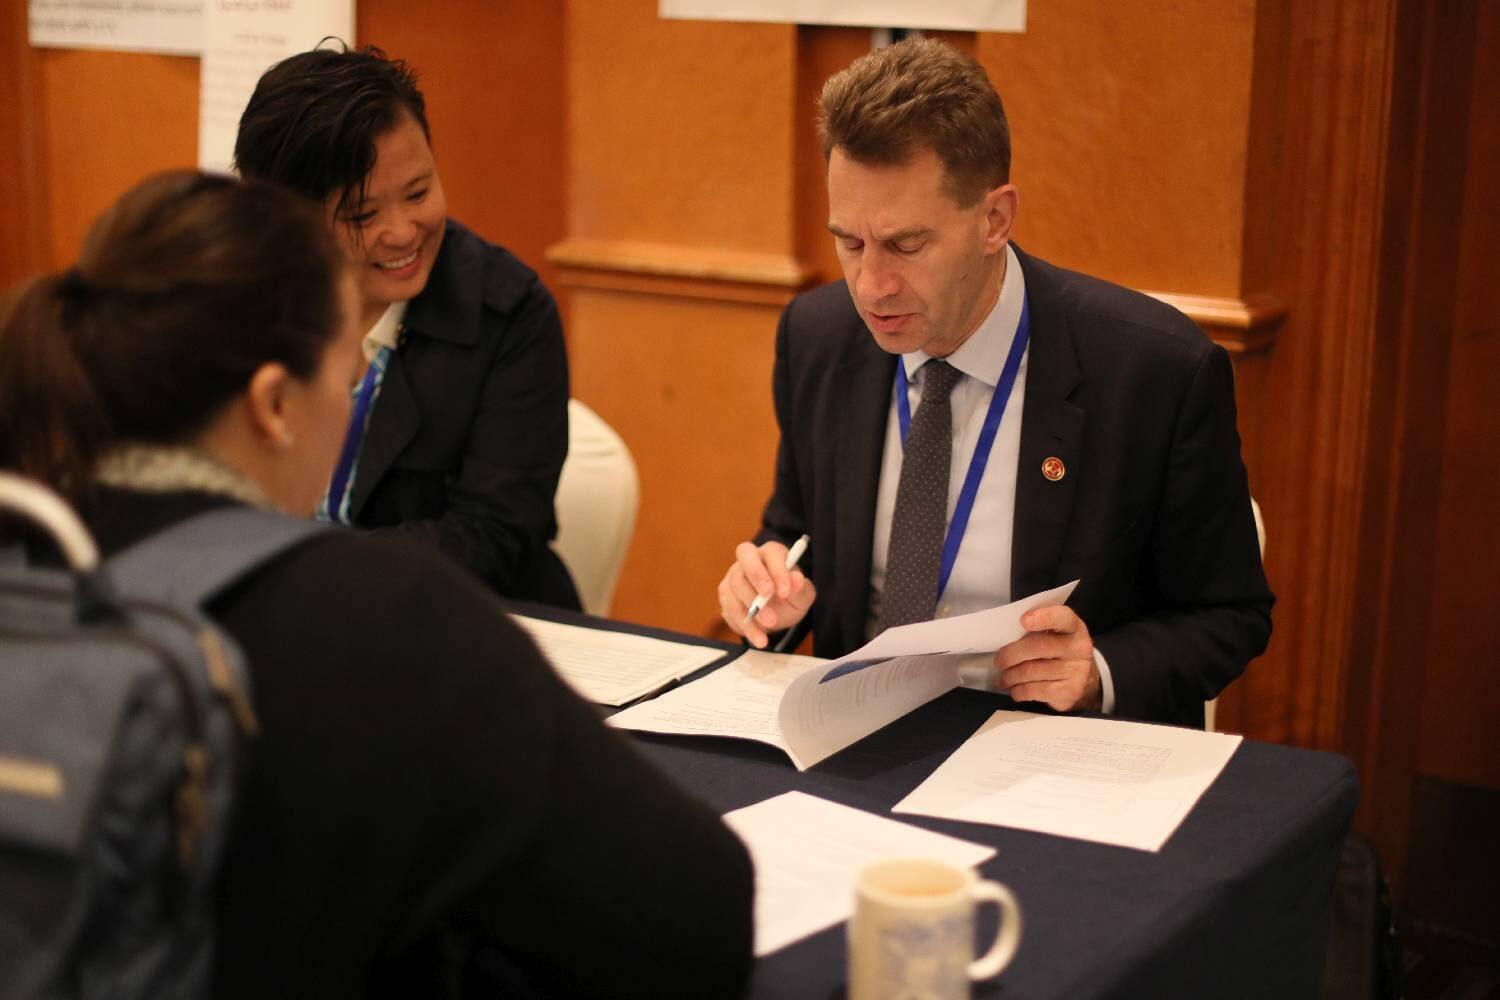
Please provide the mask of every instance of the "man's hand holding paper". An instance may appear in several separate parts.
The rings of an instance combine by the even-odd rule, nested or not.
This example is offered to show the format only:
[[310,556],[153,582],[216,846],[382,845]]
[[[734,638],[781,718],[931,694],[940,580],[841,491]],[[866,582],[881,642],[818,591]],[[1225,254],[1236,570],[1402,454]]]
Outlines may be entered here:
[[1043,703],[1060,712],[1101,710],[1103,702],[1102,684],[1094,654],[1094,646],[1087,626],[1071,608],[1061,605],[1032,609],[1020,621],[1029,634],[997,650],[994,660],[1000,674],[996,688],[1017,702]]

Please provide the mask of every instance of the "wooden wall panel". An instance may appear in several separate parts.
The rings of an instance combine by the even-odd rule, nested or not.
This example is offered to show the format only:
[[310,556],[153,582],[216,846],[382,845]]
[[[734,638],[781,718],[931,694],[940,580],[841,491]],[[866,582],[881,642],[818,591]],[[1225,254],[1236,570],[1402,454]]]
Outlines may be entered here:
[[570,236],[788,254],[792,239],[792,92],[795,70],[795,29],[787,25],[746,25],[658,19],[655,0],[577,0],[569,6],[569,74],[571,151]]
[[90,224],[122,193],[147,175],[169,168],[193,168],[197,155],[198,59],[189,57],[94,51],[37,49],[40,110],[38,117],[45,157],[42,167],[49,234],[48,256],[51,266],[60,267],[75,259]]
[[718,619],[716,588],[738,543],[753,533],[772,483],[775,442],[768,364],[774,350],[774,309],[753,305],[682,299],[670,303],[650,293],[581,289],[573,292],[573,359],[576,384],[587,389],[587,402],[629,442],[638,466],[642,489],[638,525],[612,612],[616,617],[699,633],[711,632]]
[[1449,245],[1458,258],[1452,273],[1451,328],[1419,306],[1414,317],[1424,349],[1451,331],[1445,425],[1439,460],[1418,466],[1413,475],[1442,478],[1435,535],[1435,554],[1421,699],[1420,773],[1451,782],[1500,789],[1500,731],[1493,725],[1500,696],[1500,616],[1494,607],[1500,584],[1500,423],[1494,411],[1500,396],[1500,306],[1500,203],[1492,191],[1500,172],[1500,121],[1494,110],[1500,103],[1500,6],[1470,2],[1470,17],[1447,23],[1443,52],[1462,51],[1464,38],[1474,38],[1472,90],[1454,103],[1468,115],[1448,133],[1466,142],[1450,151],[1463,179],[1452,185],[1461,202],[1455,210],[1458,239]]
[[1025,34],[981,33],[976,52],[1003,98],[1013,131],[1012,177],[1022,193],[1016,240],[1028,250],[1061,264],[1136,288],[1224,297],[1240,296],[1243,214],[1256,4],[1247,0],[1194,0],[1143,7],[1080,0],[1055,0],[1030,6]]
[[417,68],[426,99],[435,152],[453,216],[494,242],[504,245],[535,269],[556,292],[556,274],[544,251],[564,235],[566,175],[566,65],[563,58],[565,5],[560,3],[410,3],[393,0],[357,0],[357,36],[360,44],[374,44]]
[[577,0],[568,7],[569,123],[569,238],[550,252],[569,291],[575,393],[616,427],[638,458],[642,484],[642,514],[614,604],[617,615],[702,633],[717,620],[715,588],[738,542],[753,534],[770,484],[776,435],[769,394],[778,308],[804,280],[804,270],[794,256],[796,29],[787,25],[752,25],[660,20],[653,0]]

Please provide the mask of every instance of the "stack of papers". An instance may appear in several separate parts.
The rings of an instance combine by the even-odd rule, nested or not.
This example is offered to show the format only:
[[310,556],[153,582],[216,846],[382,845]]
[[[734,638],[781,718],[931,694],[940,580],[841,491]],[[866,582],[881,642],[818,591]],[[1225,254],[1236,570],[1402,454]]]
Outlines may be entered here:
[[652,693],[725,656],[723,649],[573,625],[514,615],[514,620],[530,634],[560,676],[585,699],[601,705],[619,706]]
[[996,854],[994,849],[922,829],[798,792],[789,792],[724,815],[725,823],[745,842],[755,868],[755,955],[763,956],[852,916],[856,875],[866,864],[887,857],[921,857],[965,868],[978,865]]
[[959,666],[968,655],[992,652],[1026,635],[1019,618],[1030,609],[1065,603],[1076,582],[1001,607],[962,616],[889,629],[855,652],[831,661],[750,651],[705,678],[610,717],[609,724],[622,728],[669,734],[727,736],[760,741],[782,749],[799,770],[805,770],[959,685]]

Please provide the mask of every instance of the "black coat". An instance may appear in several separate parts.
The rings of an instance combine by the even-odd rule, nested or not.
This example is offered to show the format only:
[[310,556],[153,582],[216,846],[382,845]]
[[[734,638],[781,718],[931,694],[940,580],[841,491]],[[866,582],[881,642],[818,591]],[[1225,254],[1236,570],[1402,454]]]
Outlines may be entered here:
[[451,219],[425,290],[407,304],[402,338],[389,363],[360,452],[351,499],[352,521],[358,527],[390,529],[434,545],[482,578],[501,595],[575,608],[580,605],[567,571],[547,543],[557,534],[553,501],[568,442],[568,365],[556,302],[534,273],[505,249],[490,244]]
[[[1018,598],[1081,578],[1069,604],[1081,616],[1111,668],[1119,716],[1202,726],[1203,704],[1237,676],[1269,640],[1273,599],[1262,570],[1236,423],[1232,370],[1227,355],[1182,314],[1150,297],[1048,264],[1016,250],[1026,281],[1031,327],[1014,516],[1010,593]],[[764,511],[760,541],[811,535],[810,553],[801,564],[820,591],[810,614],[817,656],[837,657],[864,644],[876,499],[896,357],[880,349],[857,314],[843,281],[799,295],[783,312],[777,336],[774,395],[781,435],[774,492]],[[1061,458],[1066,474],[1051,482],[1040,471],[1047,458]]]
[[[442,997],[456,994],[460,980],[483,996],[730,996],[740,991],[751,966],[752,871],[744,849],[713,811],[682,793],[560,680],[492,594],[442,556],[408,541],[333,530],[277,558],[211,604],[209,612],[245,650],[261,729],[241,780],[219,896],[214,997]],[[105,489],[90,522],[107,555],[224,499],[189,493],[155,495]]]

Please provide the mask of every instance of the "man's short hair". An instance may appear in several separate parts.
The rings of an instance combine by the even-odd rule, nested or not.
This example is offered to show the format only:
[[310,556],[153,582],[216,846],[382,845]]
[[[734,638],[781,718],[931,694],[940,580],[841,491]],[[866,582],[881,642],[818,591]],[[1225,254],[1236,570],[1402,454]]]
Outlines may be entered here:
[[869,53],[829,79],[823,87],[817,121],[826,159],[836,147],[858,163],[885,166],[906,164],[924,148],[933,150],[945,168],[945,190],[962,206],[972,205],[987,191],[1009,181],[1010,137],[1002,102],[983,68],[974,60],[946,44],[932,39],[909,39]]

